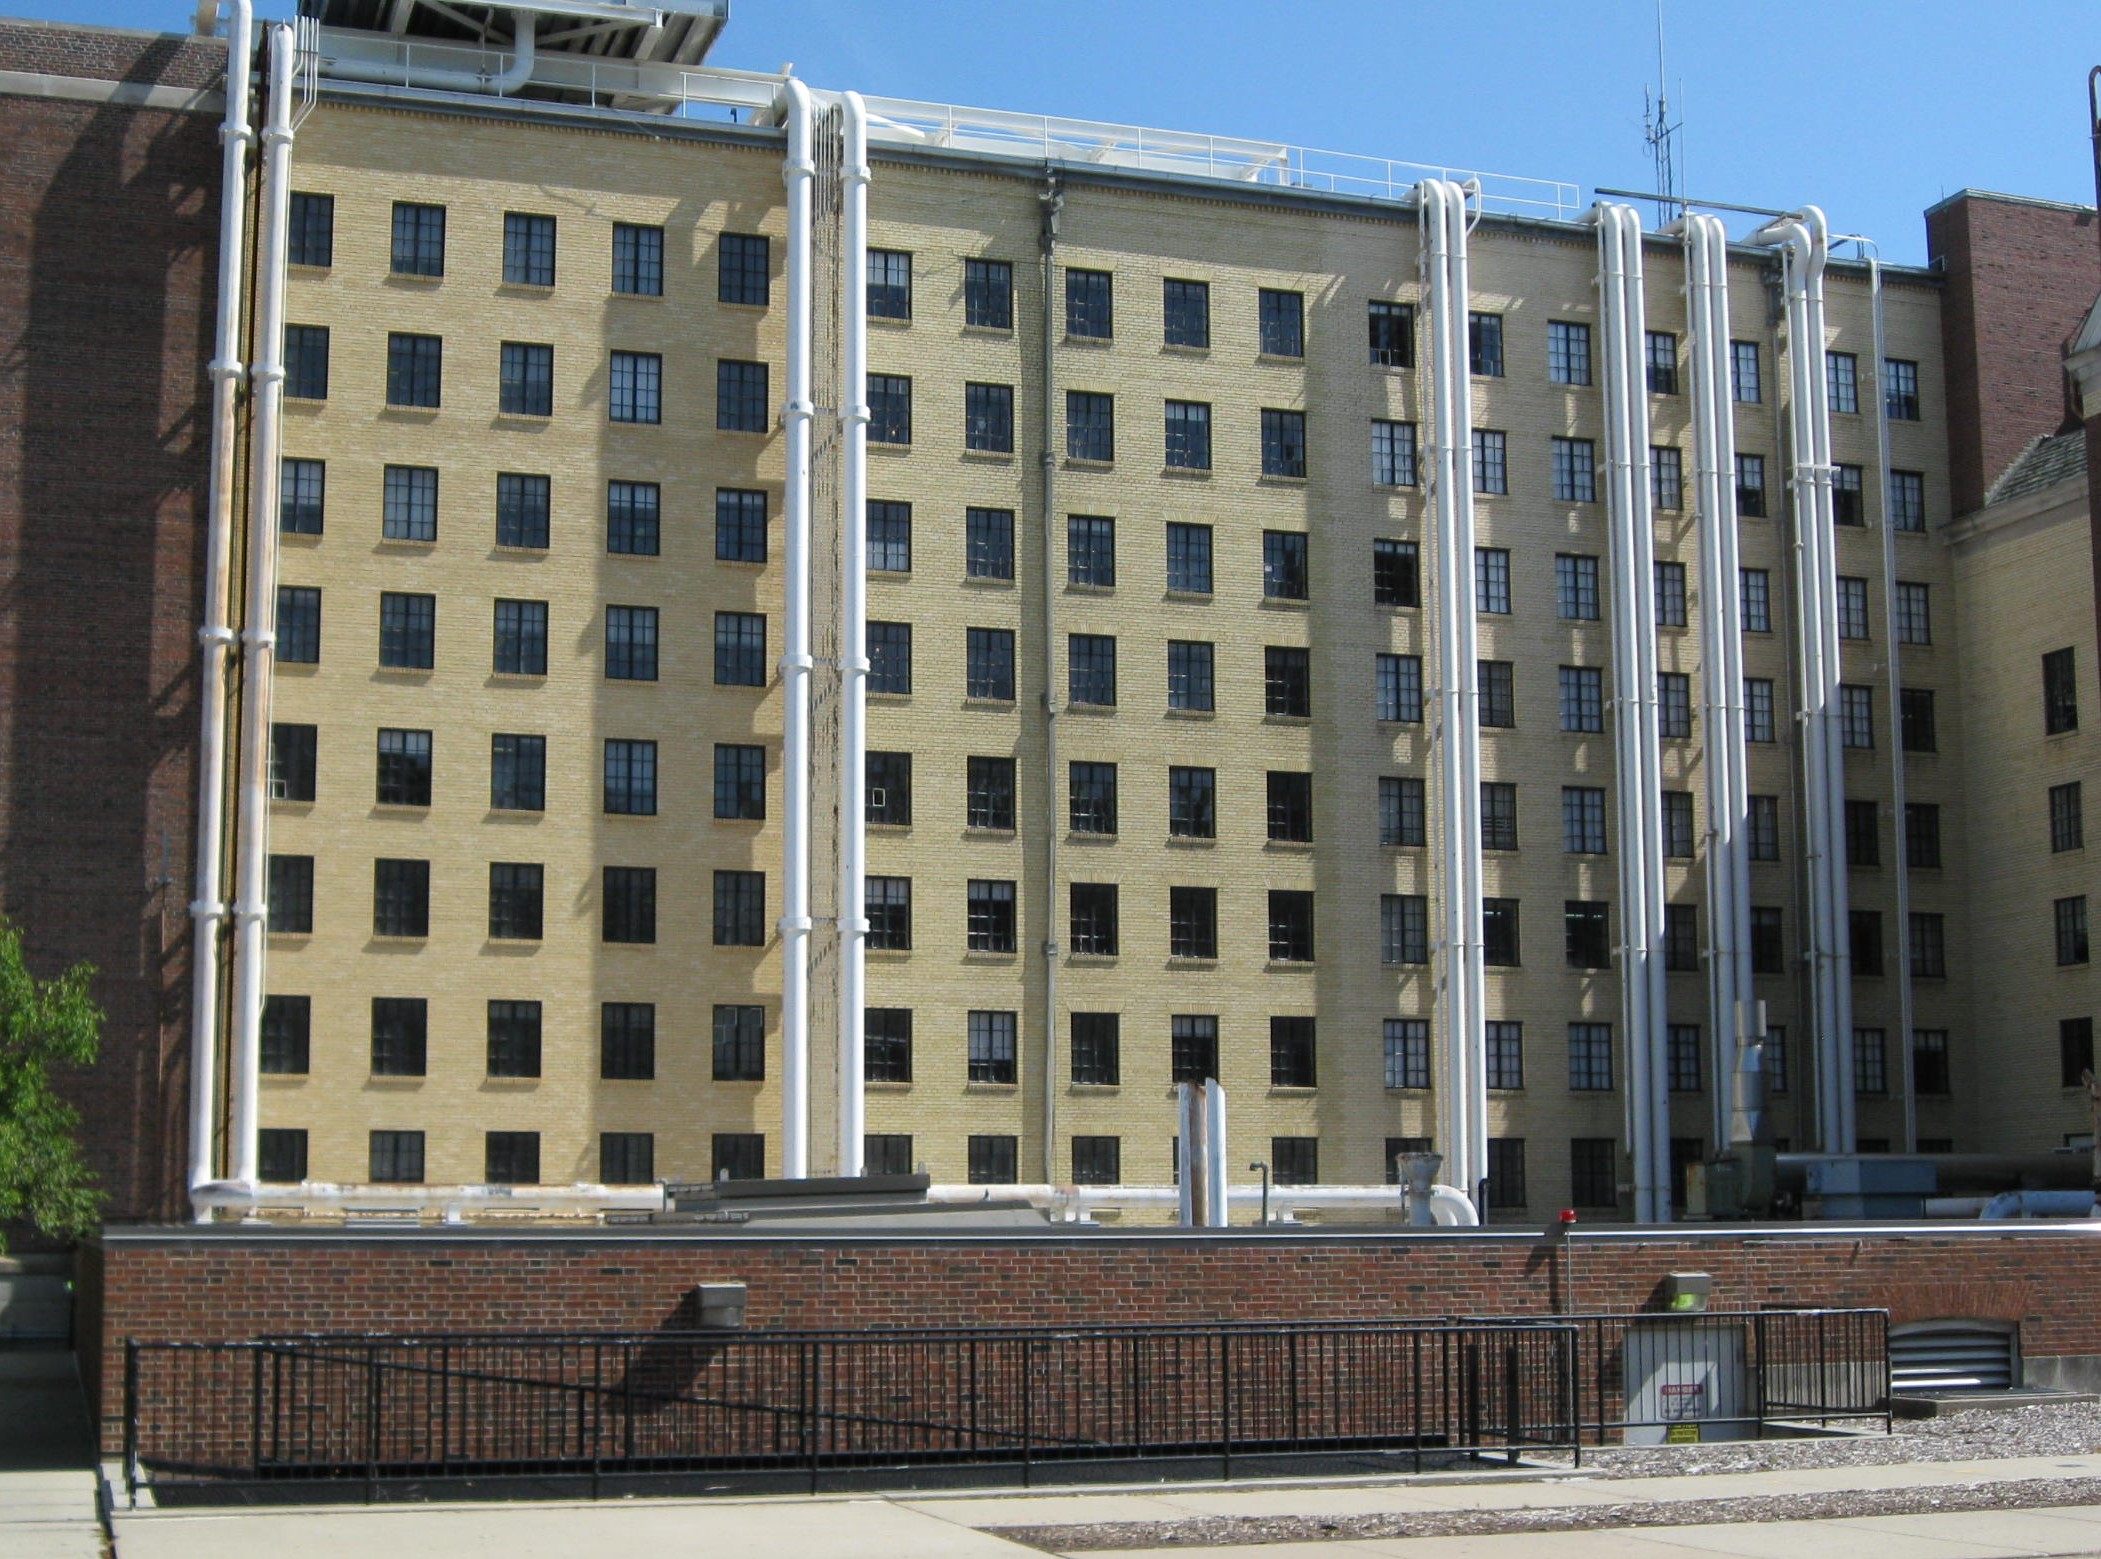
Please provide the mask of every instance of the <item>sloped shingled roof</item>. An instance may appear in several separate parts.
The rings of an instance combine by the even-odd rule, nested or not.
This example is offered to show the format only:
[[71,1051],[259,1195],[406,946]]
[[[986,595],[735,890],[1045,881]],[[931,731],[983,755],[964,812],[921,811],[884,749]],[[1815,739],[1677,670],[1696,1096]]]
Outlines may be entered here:
[[1992,485],[1986,495],[1986,505],[2003,502],[2075,479],[2083,479],[2085,474],[2085,435],[2081,430],[2061,434],[2040,436],[2029,443]]

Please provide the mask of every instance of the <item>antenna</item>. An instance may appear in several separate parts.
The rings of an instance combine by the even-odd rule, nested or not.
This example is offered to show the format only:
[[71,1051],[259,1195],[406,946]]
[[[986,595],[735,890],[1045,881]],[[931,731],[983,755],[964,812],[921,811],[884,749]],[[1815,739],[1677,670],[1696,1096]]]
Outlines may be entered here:
[[1659,224],[1667,223],[1683,212],[1683,203],[1676,200],[1677,189],[1673,142],[1683,126],[1670,120],[1666,83],[1664,0],[1656,0],[1656,33],[1658,68],[1657,82],[1653,99],[1645,88],[1644,139],[1654,164]]

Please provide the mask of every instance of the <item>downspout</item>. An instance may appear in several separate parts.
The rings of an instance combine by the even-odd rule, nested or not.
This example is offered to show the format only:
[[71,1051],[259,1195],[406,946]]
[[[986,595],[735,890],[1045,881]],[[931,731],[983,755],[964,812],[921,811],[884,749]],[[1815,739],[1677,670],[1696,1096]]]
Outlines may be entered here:
[[837,1172],[843,1176],[860,1176],[865,1163],[865,938],[866,807],[867,437],[867,198],[871,176],[867,153],[867,113],[860,94],[846,91],[841,98],[844,127],[843,170],[843,234],[839,314],[844,332],[837,397],[843,456],[841,570],[839,811],[837,907],[839,938],[838,1132]]
[[267,125],[262,135],[263,179],[259,205],[261,237],[258,259],[260,302],[255,332],[254,399],[249,475],[248,593],[243,670],[235,918],[235,965],[228,1179],[245,1188],[257,1181],[260,1035],[265,986],[269,772],[280,511],[281,417],[285,371],[283,355],[295,48],[292,28],[270,26]]
[[[1057,451],[1055,396],[1055,294],[1058,235],[1065,195],[1056,172],[1047,169],[1041,197],[1041,350],[1040,359],[1041,576],[1044,637],[1042,710],[1044,715],[1045,777],[1045,881],[1044,998],[1041,1126],[1043,1174],[1046,1181],[1055,1181],[1058,1080],[1058,892],[1059,782],[1057,756],[1057,723],[1060,711],[1055,675],[1056,645],[1055,527]],[[1184,1181],[1194,1178],[1185,1139]]]
[[1471,1154],[1466,1187],[1485,1222],[1488,1169],[1488,1136],[1485,1049],[1484,915],[1483,911],[1479,660],[1473,578],[1476,550],[1475,508],[1471,469],[1470,288],[1468,201],[1479,198],[1478,183],[1452,184],[1444,212],[1449,234],[1445,257],[1450,274],[1447,319],[1457,371],[1451,376],[1455,457],[1467,462],[1467,478],[1452,484],[1457,531],[1453,547],[1463,711],[1461,726],[1463,850],[1462,863],[1467,875],[1466,917],[1469,1042],[1467,1049]]
[[215,1179],[218,1073],[218,1008],[222,931],[229,909],[222,896],[226,772],[227,668],[234,633],[229,624],[231,558],[236,462],[235,407],[243,374],[240,335],[245,258],[246,154],[255,137],[249,120],[252,60],[252,0],[228,0],[228,18],[215,350],[207,371],[212,382],[211,473],[206,540],[204,622],[198,631],[201,659],[195,893],[188,909],[192,921],[191,1082],[188,1184],[196,1217],[209,1217],[209,1209],[194,1193]]
[[500,71],[481,71],[412,66],[406,62],[411,45],[404,45],[404,63],[398,66],[356,59],[323,58],[323,73],[334,78],[421,89],[481,93],[503,96],[513,95],[531,79],[536,63],[536,18],[529,11],[511,11],[514,28],[512,64]]
[[810,678],[814,663],[810,651],[811,564],[810,559],[813,268],[812,263],[812,104],[805,84],[790,77],[781,87],[788,142],[782,176],[787,189],[788,259],[787,395],[783,410],[785,465],[784,647],[780,665],[784,691],[783,766],[785,784],[782,938],[782,1176],[795,1180],[808,1176],[808,994],[810,915]]

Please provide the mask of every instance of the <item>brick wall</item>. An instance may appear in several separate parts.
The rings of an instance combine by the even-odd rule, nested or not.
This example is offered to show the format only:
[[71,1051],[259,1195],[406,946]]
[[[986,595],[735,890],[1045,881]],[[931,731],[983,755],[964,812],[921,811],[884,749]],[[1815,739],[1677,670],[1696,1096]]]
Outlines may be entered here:
[[123,1340],[225,1340],[281,1332],[647,1330],[691,1327],[688,1292],[701,1281],[745,1281],[755,1329],[1349,1319],[1546,1313],[1559,1308],[1629,1310],[1651,1305],[1666,1272],[1709,1272],[1715,1309],[1775,1306],[1888,1307],[1894,1320],[1956,1315],[2018,1322],[2028,1357],[2101,1354],[2101,1315],[2085,1300],[2101,1277],[2101,1244],[2081,1233],[1966,1228],[1912,1236],[1792,1230],[1727,1236],[1576,1238],[1572,1258],[1557,1258],[1537,1235],[1308,1235],[1194,1239],[1168,1234],[1057,1239],[872,1241],[482,1234],[447,1236],[244,1235],[236,1231],[116,1231],[82,1255],[78,1326],[89,1389],[102,1402],[105,1443],[121,1429]]
[[1979,507],[1990,484],[2032,438],[2070,426],[2062,358],[2101,286],[2101,256],[2094,209],[1964,191],[1926,212],[1929,255],[1948,275],[1942,318],[1953,514],[1965,514]]
[[[44,975],[84,958],[100,971],[93,992],[108,1014],[101,1062],[66,1088],[82,1111],[91,1162],[119,1217],[171,1212],[181,1177],[193,772],[195,643],[209,432],[204,391],[216,277],[217,117],[56,98],[0,96],[0,427],[0,800],[0,911],[22,926],[32,968]],[[224,47],[172,37],[9,23],[0,26],[0,69],[198,87],[223,72]]]

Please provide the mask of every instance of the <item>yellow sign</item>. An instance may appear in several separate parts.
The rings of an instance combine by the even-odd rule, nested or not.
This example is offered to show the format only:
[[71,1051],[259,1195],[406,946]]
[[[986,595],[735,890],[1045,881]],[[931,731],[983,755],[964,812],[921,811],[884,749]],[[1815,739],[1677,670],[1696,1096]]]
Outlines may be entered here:
[[1695,1444],[1700,1442],[1700,1426],[1696,1423],[1679,1423],[1668,1425],[1666,1433],[1666,1444]]

